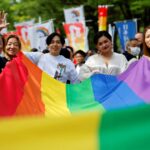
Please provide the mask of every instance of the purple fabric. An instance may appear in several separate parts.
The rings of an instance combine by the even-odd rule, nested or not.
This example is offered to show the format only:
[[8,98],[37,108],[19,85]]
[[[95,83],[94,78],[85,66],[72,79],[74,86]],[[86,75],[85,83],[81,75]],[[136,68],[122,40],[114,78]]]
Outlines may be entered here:
[[150,103],[150,60],[147,60],[149,59],[145,57],[147,56],[144,56],[139,60],[130,65],[128,69],[123,73],[118,76],[118,79],[121,80],[122,80],[127,83],[130,88],[140,97],[146,101],[144,102]]

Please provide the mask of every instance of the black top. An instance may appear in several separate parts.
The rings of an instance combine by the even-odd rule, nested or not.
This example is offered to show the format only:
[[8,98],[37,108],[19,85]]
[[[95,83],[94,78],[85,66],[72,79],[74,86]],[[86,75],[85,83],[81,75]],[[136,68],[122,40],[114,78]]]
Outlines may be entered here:
[[6,64],[9,60],[8,60],[4,57],[0,57],[0,73],[1,73],[3,68],[4,68]]
[[126,58],[128,61],[132,59],[132,58],[136,58],[136,57],[126,51],[122,54],[126,57]]

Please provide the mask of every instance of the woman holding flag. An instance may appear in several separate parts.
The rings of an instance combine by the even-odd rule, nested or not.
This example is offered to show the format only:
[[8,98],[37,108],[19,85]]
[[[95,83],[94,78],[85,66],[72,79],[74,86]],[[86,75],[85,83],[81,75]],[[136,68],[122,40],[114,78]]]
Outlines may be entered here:
[[97,51],[97,54],[93,55],[87,59],[87,60],[83,66],[81,67],[79,75],[80,80],[83,80],[87,78],[96,73],[108,74],[112,75],[116,75],[122,73],[127,67],[127,61],[124,55],[113,52],[113,48],[112,39],[111,35],[106,31],[100,31],[95,35],[94,39],[94,43],[96,47]]

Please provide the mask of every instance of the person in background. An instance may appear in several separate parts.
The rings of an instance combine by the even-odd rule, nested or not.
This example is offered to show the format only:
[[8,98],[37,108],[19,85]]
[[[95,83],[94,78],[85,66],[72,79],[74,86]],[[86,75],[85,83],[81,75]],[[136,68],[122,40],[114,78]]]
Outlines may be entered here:
[[135,38],[138,42],[138,44],[141,50],[139,55],[139,59],[143,54],[143,43],[144,37],[142,32],[138,32],[135,34]]
[[67,49],[70,53],[70,60],[74,61],[73,60],[73,57],[74,51],[72,47],[70,46],[66,46]]
[[139,57],[141,50],[139,46],[138,41],[135,39],[129,39],[131,40],[127,41],[126,45],[126,49],[124,53],[123,54],[126,58],[128,61],[128,65],[129,65],[134,61],[138,59],[139,59]]
[[112,75],[116,75],[121,73],[125,70],[126,70],[128,62],[127,61],[127,60],[123,54],[119,54],[113,51],[112,37],[111,36],[107,31],[100,31],[95,35],[94,39],[94,43],[96,47],[97,51],[97,54],[95,54],[89,57],[83,66],[81,67],[79,75],[79,78],[81,81],[87,78],[96,73],[108,74]]
[[62,48],[60,52],[60,55],[64,56],[65,58],[70,59],[70,55],[71,55],[69,50],[66,48]]
[[87,61],[88,57],[89,57],[95,54],[94,50],[88,50],[86,53],[86,58],[85,58]]
[[142,45],[143,43],[143,37],[144,39],[143,34],[142,32],[138,32],[135,34],[135,38],[138,42],[138,45]]
[[41,52],[44,54],[49,53],[49,50],[47,49],[45,49]]
[[32,47],[31,52],[38,52],[38,49],[37,48],[33,48]]
[[74,57],[76,60],[76,65],[75,65],[77,73],[79,74],[80,69],[83,64],[85,63],[86,54],[83,50],[79,50],[74,53]]

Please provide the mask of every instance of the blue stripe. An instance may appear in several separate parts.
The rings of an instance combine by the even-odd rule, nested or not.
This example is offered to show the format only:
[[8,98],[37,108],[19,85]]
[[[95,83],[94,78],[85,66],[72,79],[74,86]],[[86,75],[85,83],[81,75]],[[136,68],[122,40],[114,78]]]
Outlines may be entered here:
[[118,80],[116,76],[107,75],[97,74],[93,76],[92,75],[91,80],[92,85],[94,96],[95,96],[95,100],[99,102],[103,105],[106,110],[112,109],[121,108],[129,106],[132,106],[144,103],[144,100],[142,99],[136,94],[130,88],[125,82],[121,81]]

